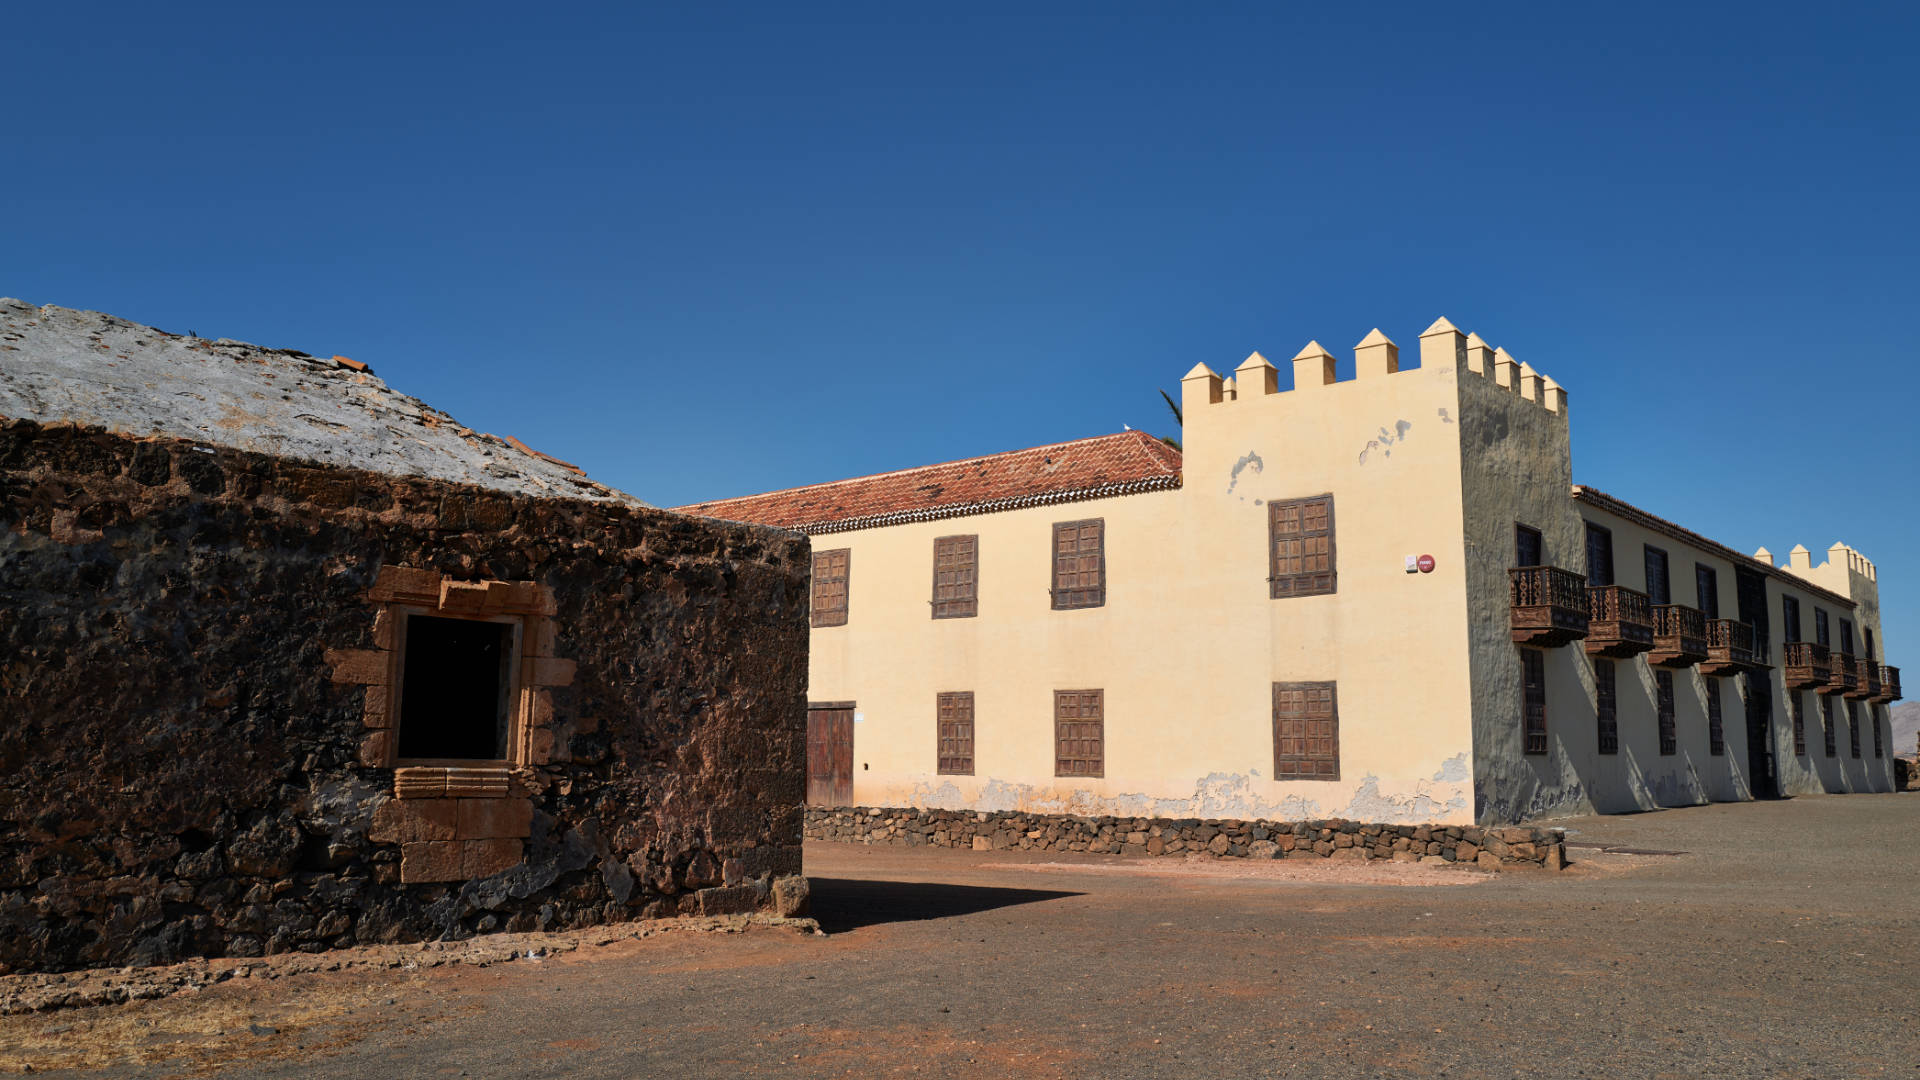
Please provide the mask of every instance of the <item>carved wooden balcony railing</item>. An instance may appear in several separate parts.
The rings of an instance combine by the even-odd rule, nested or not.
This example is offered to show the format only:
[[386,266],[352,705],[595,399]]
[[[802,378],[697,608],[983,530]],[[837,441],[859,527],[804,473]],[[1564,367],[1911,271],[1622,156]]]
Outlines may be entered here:
[[1589,629],[1584,648],[1591,654],[1617,658],[1626,658],[1653,649],[1653,619],[1651,605],[1646,594],[1617,585],[1587,587]]
[[1887,704],[1901,699],[1900,677],[1899,668],[1889,665],[1881,665],[1881,680],[1880,691],[1872,700],[1876,703]]
[[1815,689],[1826,686],[1830,678],[1830,663],[1828,647],[1812,642],[1787,642],[1783,647],[1783,668],[1786,687],[1791,690]]
[[1753,666],[1753,633],[1750,625],[1731,619],[1715,619],[1707,621],[1707,657],[1699,664],[1702,675],[1718,676],[1735,674],[1745,668]]
[[1707,655],[1705,616],[1700,610],[1682,605],[1668,604],[1652,606],[1654,645],[1647,658],[1650,664],[1663,667],[1684,668],[1704,660]]
[[1588,631],[1588,603],[1584,576],[1549,565],[1510,569],[1511,636],[1514,643],[1554,647],[1585,637]]
[[1829,677],[1825,686],[1817,688],[1818,693],[1831,696],[1848,693],[1856,688],[1858,680],[1853,657],[1848,654],[1832,650],[1829,654]]
[[1856,700],[1867,700],[1876,697],[1880,692],[1881,677],[1879,664],[1869,659],[1861,658],[1855,660],[1856,686],[1844,694],[1846,698]]

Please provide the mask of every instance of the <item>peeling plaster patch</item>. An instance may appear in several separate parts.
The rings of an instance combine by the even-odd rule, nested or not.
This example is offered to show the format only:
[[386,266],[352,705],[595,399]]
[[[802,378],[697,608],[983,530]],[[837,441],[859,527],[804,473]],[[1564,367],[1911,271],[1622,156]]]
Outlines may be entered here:
[[1462,752],[1442,763],[1440,769],[1430,778],[1434,781],[1460,783],[1466,782],[1469,778],[1467,753]]
[[1408,431],[1412,428],[1412,423],[1403,419],[1396,422],[1395,428],[1398,438],[1404,440]]
[[[1104,796],[1084,789],[1064,790],[989,778],[977,797],[966,800],[952,782],[915,781],[905,800],[908,806],[919,808],[1104,816],[1300,821],[1336,816],[1389,824],[1419,824],[1463,816],[1468,800],[1462,783],[1418,780],[1410,792],[1382,792],[1378,776],[1366,776],[1344,809],[1331,810],[1317,800],[1299,795],[1265,798],[1257,788],[1268,782],[1256,771],[1248,773],[1215,772],[1197,780],[1191,796],[1161,797],[1135,791]],[[1465,774],[1465,753],[1441,765],[1439,775]]]
[[1261,473],[1265,470],[1263,461],[1255,451],[1251,451],[1239,459],[1233,467],[1230,474],[1230,481],[1227,493],[1231,494],[1236,486],[1242,472],[1250,465],[1256,473]]
[[1465,809],[1466,801],[1465,794],[1456,788],[1443,804],[1423,780],[1411,794],[1387,795],[1380,792],[1378,777],[1370,774],[1364,778],[1345,809],[1337,812],[1336,816],[1367,822],[1414,824],[1443,820],[1445,816],[1459,813]]
[[1445,407],[1438,408],[1438,414],[1442,423],[1450,424],[1454,422]]
[[1405,440],[1406,436],[1412,425],[1410,421],[1403,419],[1395,422],[1394,431],[1390,433],[1386,427],[1379,428],[1378,438],[1369,440],[1358,456],[1359,463],[1364,465],[1373,451],[1378,450],[1382,452],[1382,456],[1390,458],[1392,452],[1390,448],[1394,443]]

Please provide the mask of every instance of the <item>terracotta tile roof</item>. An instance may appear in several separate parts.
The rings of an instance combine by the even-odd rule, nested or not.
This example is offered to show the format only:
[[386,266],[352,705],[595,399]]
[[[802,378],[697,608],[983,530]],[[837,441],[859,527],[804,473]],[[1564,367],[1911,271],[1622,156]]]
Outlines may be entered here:
[[1173,488],[1180,485],[1181,453],[1143,431],[1126,432],[744,497],[674,507],[679,512],[814,533],[833,532]]

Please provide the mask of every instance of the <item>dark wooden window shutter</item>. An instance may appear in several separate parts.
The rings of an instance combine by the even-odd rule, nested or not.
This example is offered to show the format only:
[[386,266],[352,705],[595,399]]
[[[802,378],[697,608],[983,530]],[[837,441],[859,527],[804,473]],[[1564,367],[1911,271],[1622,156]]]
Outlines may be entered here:
[[1826,758],[1835,758],[1837,751],[1836,740],[1836,725],[1834,713],[1834,699],[1830,696],[1822,696],[1823,730],[1823,747]]
[[934,543],[932,617],[936,619],[975,617],[978,613],[978,535],[938,537]]
[[1336,682],[1275,682],[1273,686],[1274,777],[1278,780],[1339,780],[1340,774]]
[[1612,534],[1607,528],[1588,522],[1586,526],[1587,583],[1591,586],[1606,586],[1615,584],[1614,577]]
[[937,696],[937,773],[951,775],[972,775],[974,771],[974,694],[970,692],[941,692]]
[[1677,753],[1677,736],[1675,710],[1675,696],[1673,672],[1662,669],[1655,672],[1657,692],[1656,696],[1659,751],[1660,755],[1673,755]]
[[1708,721],[1709,753],[1717,757],[1725,754],[1725,747],[1720,678],[1707,678],[1706,683],[1706,700]]
[[1786,642],[1800,642],[1800,612],[1798,600],[1791,596],[1782,596],[1783,634],[1782,640]]
[[812,589],[811,626],[826,627],[846,625],[848,621],[848,593],[850,562],[850,549],[814,551],[812,563]]
[[1088,519],[1055,523],[1053,528],[1054,548],[1052,606],[1055,611],[1104,606],[1105,599],[1104,519]]
[[1850,756],[1855,759],[1860,759],[1862,755],[1862,749],[1859,726],[1859,710],[1858,703],[1854,701],[1846,701],[1846,705],[1848,721]]
[[1650,546],[1644,546],[1643,551],[1646,587],[1650,603],[1656,605],[1667,605],[1672,603],[1668,555],[1664,550]]
[[1868,711],[1868,721],[1872,728],[1874,751],[1874,758],[1879,759],[1884,759],[1884,745],[1882,727],[1878,716],[1870,705]]
[[1104,777],[1104,735],[1103,690],[1055,690],[1056,762],[1056,777]]
[[1615,665],[1612,660],[1595,659],[1594,666],[1596,696],[1597,742],[1598,753],[1605,755],[1617,754],[1619,749],[1617,711],[1617,693]]
[[1335,593],[1337,584],[1333,497],[1329,495],[1269,503],[1270,547],[1270,597],[1275,598]]
[[1521,649],[1520,653],[1523,669],[1524,752],[1530,755],[1547,753],[1549,746],[1547,724],[1547,698],[1545,682],[1544,653],[1536,649]]

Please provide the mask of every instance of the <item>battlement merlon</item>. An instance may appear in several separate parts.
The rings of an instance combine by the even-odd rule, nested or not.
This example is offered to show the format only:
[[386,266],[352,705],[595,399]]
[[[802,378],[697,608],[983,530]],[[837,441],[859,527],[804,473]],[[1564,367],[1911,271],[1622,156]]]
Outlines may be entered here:
[[[1334,356],[1316,341],[1310,341],[1292,359],[1292,390],[1281,390],[1278,368],[1258,351],[1252,353],[1226,378],[1203,363],[1197,364],[1183,377],[1182,410],[1189,424],[1202,417],[1198,411],[1211,407],[1230,407],[1241,400],[1256,400],[1278,394],[1302,393],[1338,383],[1371,381],[1400,374],[1399,347],[1376,327],[1354,346],[1355,376],[1349,380],[1337,379]],[[1464,333],[1443,316],[1420,334],[1420,369],[1453,371],[1482,378],[1565,419],[1568,411],[1568,393],[1556,380],[1515,359],[1508,351],[1490,346],[1478,334]]]

